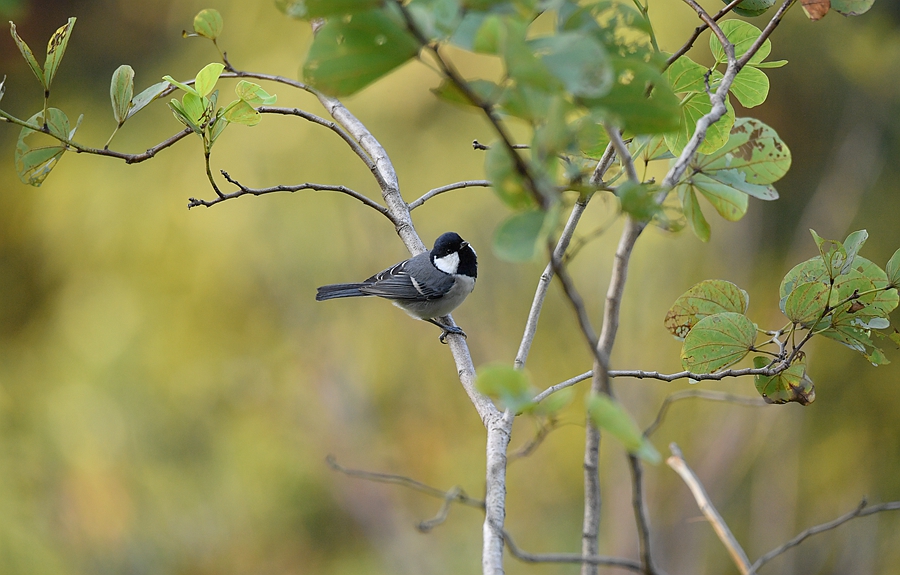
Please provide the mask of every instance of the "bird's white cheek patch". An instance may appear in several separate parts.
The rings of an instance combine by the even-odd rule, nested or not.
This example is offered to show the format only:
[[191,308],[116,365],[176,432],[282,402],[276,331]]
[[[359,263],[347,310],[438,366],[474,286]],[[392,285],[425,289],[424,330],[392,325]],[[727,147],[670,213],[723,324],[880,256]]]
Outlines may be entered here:
[[434,265],[440,270],[448,274],[456,274],[458,269],[459,261],[459,254],[455,252],[445,256],[434,259]]

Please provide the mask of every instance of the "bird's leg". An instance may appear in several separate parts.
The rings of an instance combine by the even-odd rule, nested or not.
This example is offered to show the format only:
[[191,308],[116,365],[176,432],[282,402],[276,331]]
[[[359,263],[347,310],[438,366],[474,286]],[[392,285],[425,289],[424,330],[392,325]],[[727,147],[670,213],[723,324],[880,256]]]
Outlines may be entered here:
[[444,344],[448,343],[445,340],[446,336],[450,334],[460,335],[465,338],[467,337],[464,331],[458,327],[445,325],[433,319],[427,318],[424,320],[435,325],[439,327],[443,330],[441,335],[439,337],[440,342]]

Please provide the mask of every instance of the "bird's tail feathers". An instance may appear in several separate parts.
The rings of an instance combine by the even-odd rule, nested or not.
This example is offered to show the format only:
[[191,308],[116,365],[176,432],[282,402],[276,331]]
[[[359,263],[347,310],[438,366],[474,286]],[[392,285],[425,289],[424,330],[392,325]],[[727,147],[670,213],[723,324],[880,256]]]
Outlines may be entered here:
[[364,283],[352,283],[348,284],[334,284],[322,286],[317,289],[316,300],[321,301],[340,298],[353,297],[361,297],[371,295],[362,292],[360,288],[368,284]]

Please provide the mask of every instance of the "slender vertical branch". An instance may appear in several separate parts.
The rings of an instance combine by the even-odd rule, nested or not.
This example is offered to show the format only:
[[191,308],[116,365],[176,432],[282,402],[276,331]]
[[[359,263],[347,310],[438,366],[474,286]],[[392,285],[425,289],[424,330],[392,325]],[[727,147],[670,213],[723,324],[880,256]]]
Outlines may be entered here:
[[724,520],[715,508],[701,483],[684,459],[680,450],[676,444],[672,443],[669,447],[673,455],[665,462],[675,471],[679,474],[692,493],[701,511],[713,527],[721,542],[725,546],[742,575],[747,575],[750,571],[751,565],[746,554],[731,532]]
[[655,575],[657,571],[653,563],[650,547],[650,527],[643,487],[643,468],[638,457],[629,453],[628,457],[632,480],[632,505],[639,537],[639,549],[643,571],[646,575]]

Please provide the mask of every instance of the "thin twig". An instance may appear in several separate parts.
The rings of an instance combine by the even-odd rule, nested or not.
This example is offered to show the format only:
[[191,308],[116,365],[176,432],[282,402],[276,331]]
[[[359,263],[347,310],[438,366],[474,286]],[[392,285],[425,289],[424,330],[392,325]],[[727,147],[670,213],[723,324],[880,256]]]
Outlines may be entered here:
[[637,572],[642,572],[642,567],[639,562],[628,559],[596,555],[586,556],[574,553],[558,553],[534,554],[523,551],[515,544],[508,532],[504,531],[503,537],[510,552],[516,558],[529,563],[568,563],[615,567]]
[[795,4],[796,0],[785,0],[767,25],[762,31],[761,35],[757,38],[747,51],[737,62],[738,70],[744,67],[755,55],[762,45],[769,37],[782,20],[785,13]]
[[724,392],[696,389],[689,389],[673,393],[667,396],[661,405],[656,417],[652,423],[644,430],[643,434],[646,438],[654,433],[662,423],[667,412],[672,403],[680,400],[692,398],[714,401],[733,403],[741,405],[759,407],[768,405],[762,398],[737,395]]
[[610,145],[612,145],[629,179],[636,184],[641,182],[634,165],[633,159],[622,138],[619,129],[608,125],[604,125],[605,130],[610,139]]
[[[405,476],[346,468],[337,463],[336,458],[332,455],[327,455],[326,460],[327,465],[334,470],[350,477],[376,482],[400,485],[431,496],[446,500],[450,499],[455,502],[468,506],[484,510],[485,506],[484,501],[469,496],[460,487],[455,487],[450,491],[441,490]],[[449,497],[452,492],[453,496]]]
[[430,190],[419,198],[409,203],[409,211],[417,208],[435,196],[451,191],[471,187],[490,187],[491,183],[487,180],[468,180],[454,183]]
[[[522,338],[514,363],[515,369],[523,369],[536,333],[543,304],[554,273],[552,261],[546,267],[540,277],[526,323]],[[584,196],[575,203],[553,251],[552,258],[560,260],[566,252],[575,230],[586,208],[589,198]]]
[[728,551],[742,575],[747,575],[750,571],[751,566],[746,554],[731,532],[727,525],[712,503],[702,484],[686,462],[678,446],[674,442],[669,445],[672,455],[666,461],[667,465],[679,474],[692,493],[699,508],[710,523],[721,541]]
[[[672,65],[677,59],[685,54],[691,49],[701,33],[705,31],[709,27],[705,22],[695,29],[692,35],[684,45],[667,59],[663,67],[663,71]],[[744,0],[733,0],[712,17],[713,21],[718,21],[728,13],[732,11],[734,7],[741,3]]]
[[[256,111],[266,114],[293,115],[322,126],[332,131],[342,138],[356,155],[361,159],[377,179],[380,176],[374,162],[360,145],[350,135],[334,122],[327,120],[316,115],[297,108],[289,108],[266,106],[260,106]],[[382,185],[381,180],[378,185]]]
[[867,516],[885,511],[900,510],[900,501],[889,502],[867,507],[867,499],[863,498],[858,506],[853,510],[831,521],[806,529],[791,540],[757,559],[750,568],[748,575],[754,575],[760,567],[782,553],[798,545],[809,537],[835,528],[855,518]]
[[[772,367],[764,368],[751,368],[731,369],[713,373],[696,373],[685,371],[665,375],[655,371],[629,370],[608,370],[608,377],[615,378],[654,379],[667,382],[683,379],[698,381],[710,380],[717,381],[732,377],[738,377],[752,375],[770,377],[780,374],[789,366],[782,362]],[[593,374],[593,369],[552,386],[535,396],[534,402],[541,401],[551,394],[591,378]]]
[[222,170],[221,173],[226,180],[239,189],[229,194],[221,193],[215,198],[211,200],[205,200],[194,198],[189,199],[188,208],[203,206],[209,207],[224,201],[247,195],[259,196],[279,192],[295,192],[303,190],[326,191],[331,191],[345,194],[376,210],[393,222],[391,215],[387,209],[361,193],[341,185],[331,185],[312,183],[306,183],[295,185],[281,185],[265,188],[249,188],[230,176],[226,171]]
[[643,571],[646,575],[656,575],[658,572],[652,560],[649,519],[643,487],[643,468],[640,459],[629,452],[628,457],[632,480],[632,503],[638,535],[640,555]]

